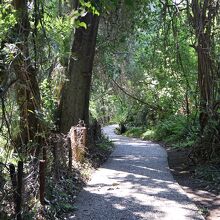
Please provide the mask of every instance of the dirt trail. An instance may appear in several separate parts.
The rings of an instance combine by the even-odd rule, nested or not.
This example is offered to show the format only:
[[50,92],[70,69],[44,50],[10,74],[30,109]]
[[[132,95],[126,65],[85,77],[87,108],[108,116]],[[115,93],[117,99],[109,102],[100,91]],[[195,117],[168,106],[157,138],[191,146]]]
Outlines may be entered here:
[[129,138],[114,134],[114,125],[104,128],[104,131],[114,143],[116,147],[107,162],[92,175],[92,179],[79,195],[76,203],[77,211],[68,219],[87,220],[135,220],[139,219],[154,220],[203,220],[204,218],[200,215],[196,206],[191,201],[179,185],[177,184],[169,170],[167,160],[167,153],[160,145],[149,142],[138,140],[140,139]]

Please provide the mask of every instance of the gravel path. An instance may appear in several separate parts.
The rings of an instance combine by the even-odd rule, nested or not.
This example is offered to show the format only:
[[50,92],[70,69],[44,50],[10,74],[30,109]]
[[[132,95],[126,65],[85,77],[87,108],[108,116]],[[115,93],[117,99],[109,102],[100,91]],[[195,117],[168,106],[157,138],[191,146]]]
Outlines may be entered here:
[[190,219],[197,220],[205,219],[198,213],[198,209],[189,199],[181,188],[172,177],[168,167],[166,151],[160,146],[151,142],[142,141],[138,139],[127,138],[113,133],[115,126],[108,126],[103,130],[115,144],[116,148],[106,163],[94,173],[91,180],[81,193],[80,193],[76,202],[77,211],[68,219],[87,220],[136,220],[140,219],[151,220],[186,220]]

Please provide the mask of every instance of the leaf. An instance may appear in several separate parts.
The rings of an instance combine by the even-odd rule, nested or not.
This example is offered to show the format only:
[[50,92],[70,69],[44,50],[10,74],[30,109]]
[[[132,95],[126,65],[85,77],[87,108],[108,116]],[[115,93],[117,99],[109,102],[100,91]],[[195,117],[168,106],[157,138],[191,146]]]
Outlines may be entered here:
[[79,27],[85,27],[83,28],[87,29],[87,24],[85,22],[81,22],[77,25],[79,25]]
[[32,110],[28,109],[28,112],[35,114],[34,113]]
[[85,5],[85,6],[89,8],[92,6],[91,3],[92,2],[87,2],[83,4]]

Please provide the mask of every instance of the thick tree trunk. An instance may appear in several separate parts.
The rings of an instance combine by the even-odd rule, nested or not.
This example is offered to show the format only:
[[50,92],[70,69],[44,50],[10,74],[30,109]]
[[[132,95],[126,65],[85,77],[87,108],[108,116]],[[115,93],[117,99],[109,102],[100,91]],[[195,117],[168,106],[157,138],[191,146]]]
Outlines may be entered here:
[[92,74],[93,63],[95,52],[96,39],[97,35],[99,20],[99,16],[89,13],[80,21],[87,23],[87,28],[78,28],[75,33],[71,51],[71,55],[69,60],[68,73],[68,77],[69,81],[64,85],[61,101],[61,113],[60,128],[61,132],[68,132],[72,126],[78,124],[79,120],[83,120],[87,126],[89,122],[89,107],[90,89]]
[[219,148],[219,123],[218,102],[217,98],[219,97],[218,78],[217,64],[216,53],[215,41],[217,39],[214,33],[214,29],[217,25],[216,21],[216,17],[219,11],[219,1],[208,0],[200,1],[196,0],[192,0],[192,10],[193,14],[188,13],[189,18],[194,30],[197,44],[195,47],[197,53],[198,59],[198,84],[200,99],[200,112],[199,116],[200,128],[200,137],[196,145],[194,146],[193,151],[194,158],[203,162],[208,160],[215,159],[212,161],[219,161],[219,157],[220,153]]

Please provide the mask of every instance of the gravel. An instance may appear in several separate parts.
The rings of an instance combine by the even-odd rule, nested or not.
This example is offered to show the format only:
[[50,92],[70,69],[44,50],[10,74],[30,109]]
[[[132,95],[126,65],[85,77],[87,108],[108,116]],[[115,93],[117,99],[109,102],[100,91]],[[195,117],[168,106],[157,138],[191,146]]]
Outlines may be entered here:
[[129,138],[114,134],[115,124],[104,128],[105,133],[114,143],[116,147],[107,162],[93,174],[91,180],[79,195],[75,204],[77,208],[76,212],[68,219],[87,220],[136,220],[140,219],[153,220],[186,220],[190,219],[197,220],[204,220],[196,207],[177,183],[170,172],[167,161],[167,152],[159,145],[151,142],[133,138]]

